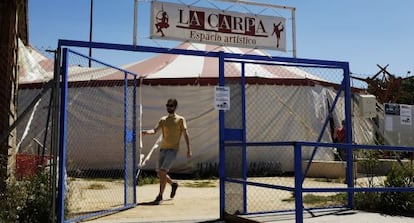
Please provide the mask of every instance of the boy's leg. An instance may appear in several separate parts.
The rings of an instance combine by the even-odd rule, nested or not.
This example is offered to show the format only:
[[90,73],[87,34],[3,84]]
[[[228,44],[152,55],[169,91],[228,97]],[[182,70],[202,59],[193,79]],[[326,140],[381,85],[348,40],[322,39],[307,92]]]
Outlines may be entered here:
[[170,176],[169,176],[167,172],[166,176],[166,180],[168,184],[172,185],[174,183]]
[[160,152],[162,151],[162,160],[160,160],[161,165],[160,166],[159,174],[160,182],[160,195],[162,196],[165,190],[166,185],[167,183],[171,185],[172,187],[171,193],[170,196],[172,199],[175,195],[176,191],[178,187],[178,184],[172,180],[170,176],[168,174],[168,170],[172,167],[177,155],[177,150],[172,149],[168,149],[168,150],[161,150]]
[[166,174],[165,170],[159,170],[158,172],[158,176],[160,180],[159,189],[159,193],[155,199],[155,201],[154,199],[155,204],[160,204],[163,199],[163,195],[165,188],[167,180],[166,175]]
[[[178,187],[178,183],[173,181],[169,175],[167,173],[166,175],[166,179],[167,183],[171,185],[171,189],[170,198],[174,198]],[[165,187],[164,188],[165,190]]]
[[164,192],[166,185],[167,182],[169,177],[167,178],[168,175],[167,174],[165,170],[161,170],[159,171],[160,185],[160,189],[159,194],[162,196]]

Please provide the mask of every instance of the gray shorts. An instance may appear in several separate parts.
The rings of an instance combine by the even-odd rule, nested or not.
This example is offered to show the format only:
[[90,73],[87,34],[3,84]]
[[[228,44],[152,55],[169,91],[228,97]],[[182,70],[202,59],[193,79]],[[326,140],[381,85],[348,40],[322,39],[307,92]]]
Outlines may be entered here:
[[159,153],[159,157],[157,165],[157,171],[161,169],[166,171],[168,172],[171,167],[172,167],[177,156],[178,150],[176,149],[160,149]]

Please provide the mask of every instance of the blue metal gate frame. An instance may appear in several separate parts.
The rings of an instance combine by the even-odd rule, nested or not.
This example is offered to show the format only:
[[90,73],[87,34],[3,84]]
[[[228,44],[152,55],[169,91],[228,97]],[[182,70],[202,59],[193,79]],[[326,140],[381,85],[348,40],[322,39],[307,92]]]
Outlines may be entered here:
[[[225,68],[224,64],[227,62],[236,62],[241,63],[241,75],[242,94],[244,94],[245,83],[244,64],[246,60],[252,63],[261,63],[272,62],[283,63],[300,67],[303,66],[343,69],[343,80],[335,98],[330,113],[332,112],[341,93],[344,92],[345,104],[346,138],[346,142],[341,144],[335,143],[319,143],[324,131],[329,122],[329,117],[327,117],[323,128],[317,142],[294,141],[278,142],[246,142],[246,118],[242,117],[243,125],[243,129],[227,129],[225,126],[225,120],[224,111],[220,111],[219,119],[220,153],[220,173],[220,216],[224,216],[232,213],[225,213],[226,206],[225,193],[225,182],[242,184],[244,189],[243,194],[243,211],[240,215],[260,214],[273,213],[278,211],[255,213],[247,213],[246,186],[248,185],[289,191],[295,193],[295,215],[296,223],[303,223],[303,211],[310,211],[310,209],[304,209],[303,200],[303,193],[314,192],[346,192],[348,200],[346,206],[337,208],[354,208],[354,192],[414,192],[414,188],[401,187],[363,188],[355,188],[353,178],[353,151],[358,149],[373,150],[414,151],[414,147],[389,146],[367,145],[356,145],[352,144],[351,111],[351,92],[349,66],[347,62],[326,61],[290,58],[277,58],[263,57],[252,55],[237,56],[229,54],[220,54],[219,73],[220,77],[219,86],[225,86]],[[244,174],[242,180],[238,179],[234,179],[226,176],[225,153],[226,147],[242,147],[242,150],[245,154],[247,146],[291,146],[294,151],[294,167],[295,187],[289,187],[252,182],[246,181],[247,164],[246,163],[246,154],[242,155],[243,164],[242,166]],[[347,188],[303,188],[303,184],[311,162],[310,161],[303,174],[302,163],[302,147],[313,147],[315,148],[310,160],[312,160],[318,147],[335,147],[347,150],[346,178]],[[245,95],[242,95],[242,116],[246,115],[245,109],[246,107]]]
[[[105,43],[70,40],[58,40],[58,50],[63,49],[62,74],[62,80],[67,81],[67,66],[65,57],[67,49],[61,47],[78,47],[100,49],[140,52],[198,56],[207,57],[214,57],[219,59],[219,86],[225,86],[225,62],[234,60],[243,61],[275,62],[285,64],[289,63],[299,66],[305,66],[310,65],[331,68],[339,68],[344,70],[344,78],[342,84],[342,89],[345,95],[345,115],[347,132],[346,143],[341,144],[310,142],[274,142],[258,143],[246,142],[245,131],[245,123],[243,124],[244,128],[237,130],[224,128],[224,111],[219,111],[219,160],[220,164],[225,163],[224,154],[225,146],[243,146],[244,150],[248,146],[260,146],[269,145],[274,146],[291,145],[294,152],[295,187],[291,188],[274,185],[268,185],[255,183],[227,178],[225,175],[225,166],[221,165],[219,170],[220,178],[220,218],[224,220],[226,203],[224,197],[225,193],[224,182],[230,182],[241,183],[245,187],[249,185],[261,186],[270,188],[283,189],[294,192],[298,195],[302,195],[305,192],[347,192],[349,196],[347,207],[353,208],[353,193],[365,191],[414,191],[414,188],[354,188],[352,177],[352,165],[348,165],[346,178],[348,183],[348,188],[303,188],[302,185],[305,176],[302,172],[301,160],[302,162],[301,151],[303,146],[313,146],[316,148],[320,146],[329,147],[341,147],[347,149],[347,162],[352,162],[352,151],[356,149],[372,149],[370,150],[384,149],[400,151],[414,151],[414,148],[385,146],[359,145],[352,145],[351,112],[351,98],[349,68],[349,64],[345,62],[293,58],[261,56],[253,55],[244,55],[220,52],[209,52],[197,50],[173,49],[168,48]],[[62,194],[64,193],[64,153],[65,145],[62,143],[65,139],[64,118],[62,118],[60,133],[60,160],[58,208],[57,212],[59,217],[58,221],[63,223],[63,217],[64,213],[63,208],[64,202]],[[295,208],[296,222],[300,223],[303,222],[303,205],[302,196],[295,196],[296,210]],[[65,92],[63,89],[61,96],[61,104],[67,103]],[[66,117],[66,111],[61,107],[61,116]],[[226,141],[230,139],[238,139],[239,143],[229,142]],[[244,193],[244,211],[246,211],[246,196]],[[245,116],[245,101],[243,98],[243,113]],[[61,87],[67,90],[67,85]],[[246,168],[245,162],[242,168]]]
[[[247,184],[259,186],[272,187],[268,185],[247,182],[247,160],[246,156],[247,146],[267,146],[272,145],[276,146],[285,145],[289,145],[293,146],[294,152],[295,188],[284,188],[298,195],[295,200],[296,206],[296,216],[297,222],[301,222],[303,218],[303,212],[302,195],[303,191],[302,184],[307,171],[302,175],[302,157],[301,148],[303,145],[298,142],[276,142],[270,143],[266,142],[260,143],[261,142],[250,143],[246,141],[246,114],[245,109],[246,107],[244,86],[245,84],[245,63],[255,63],[277,62],[275,63],[303,66],[310,66],[328,68],[338,68],[344,70],[344,76],[342,85],[335,98],[333,108],[342,90],[345,92],[345,115],[347,132],[346,139],[346,149],[350,151],[350,143],[352,142],[351,117],[351,98],[350,87],[349,64],[346,62],[328,61],[292,58],[268,57],[253,55],[241,55],[226,54],[222,53],[219,57],[219,86],[225,86],[225,75],[224,64],[227,62],[241,63],[241,75],[242,109],[241,113],[242,115],[243,129],[226,129],[225,124],[224,111],[220,111],[219,117],[220,155],[220,163],[225,163],[225,147],[241,146],[243,153],[243,181],[232,179],[226,176],[225,165],[220,165],[220,217],[225,215],[226,202],[224,197],[225,191],[225,182],[230,182],[243,184],[243,210],[242,214],[247,214],[247,198],[246,193]],[[348,165],[346,176],[349,187],[353,187],[352,174],[352,165]],[[348,192],[348,205],[353,207],[353,192]],[[352,153],[347,152],[348,162],[352,162]],[[312,160],[318,145],[315,145],[316,148],[311,158]],[[329,116],[325,122],[325,126],[328,124]],[[282,189],[276,185],[274,188]],[[238,144],[233,142],[238,140]],[[321,136],[324,134],[321,131]]]
[[[108,64],[66,48],[62,48],[62,70],[61,77],[62,79],[60,105],[60,116],[59,151],[59,162],[58,195],[57,212],[58,222],[76,222],[85,219],[113,212],[127,209],[136,206],[136,191],[133,190],[132,198],[133,202],[129,203],[127,199],[129,191],[128,190],[128,182],[133,178],[131,185],[136,185],[135,171],[131,177],[128,173],[127,167],[131,166],[128,162],[128,147],[132,146],[132,154],[137,154],[136,153],[136,100],[137,74],[136,74]],[[70,219],[65,220],[65,203],[66,161],[67,120],[68,88],[68,68],[69,54],[77,55],[91,60],[95,62],[120,71],[124,73],[124,152],[124,202],[123,207],[116,208],[101,211]],[[131,103],[128,99],[128,75],[133,75],[133,100]],[[132,128],[128,130],[128,125],[127,120],[130,115],[128,111],[128,106],[132,106]],[[132,165],[133,170],[137,170],[136,156],[132,156]]]

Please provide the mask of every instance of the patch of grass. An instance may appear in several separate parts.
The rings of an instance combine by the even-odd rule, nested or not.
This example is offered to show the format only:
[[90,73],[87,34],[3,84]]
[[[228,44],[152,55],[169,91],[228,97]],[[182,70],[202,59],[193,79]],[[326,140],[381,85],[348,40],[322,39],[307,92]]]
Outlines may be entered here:
[[345,181],[345,179],[341,178],[331,179],[333,178],[315,178],[314,181],[319,182],[337,183],[344,183]]
[[[338,194],[326,196],[321,195],[307,194],[303,196],[303,203],[308,204],[322,206],[320,205],[340,204],[345,204],[346,202],[346,194],[344,193],[340,193]],[[290,198],[282,200],[282,201],[289,202],[294,202],[295,200],[295,198],[293,194]]]
[[90,181],[94,181],[109,182],[119,182],[123,183],[124,179],[122,178],[84,178],[85,180]]
[[216,187],[216,183],[213,181],[197,181],[193,182],[188,182],[183,185],[187,187],[199,188],[212,187]]
[[196,176],[193,178],[191,179],[198,180],[217,180],[220,179],[216,176],[206,176],[204,177]]
[[328,196],[325,196],[310,194],[305,195],[303,201],[307,204],[324,204],[339,203],[344,204],[346,200],[346,194],[341,193],[337,194]]
[[138,186],[140,186],[150,184],[157,184],[159,183],[159,179],[158,177],[150,176],[146,176],[144,177],[140,177],[138,181]]
[[88,189],[99,190],[105,189],[106,187],[105,185],[98,183],[93,183],[89,185],[88,188]]

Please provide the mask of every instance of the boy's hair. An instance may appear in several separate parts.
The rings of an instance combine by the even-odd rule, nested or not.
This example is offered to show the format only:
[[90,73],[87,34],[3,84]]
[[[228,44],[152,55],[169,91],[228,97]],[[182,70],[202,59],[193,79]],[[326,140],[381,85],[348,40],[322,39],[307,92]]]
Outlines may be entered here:
[[175,98],[171,98],[169,99],[168,99],[167,103],[172,103],[176,108],[178,104],[178,103],[176,99]]

